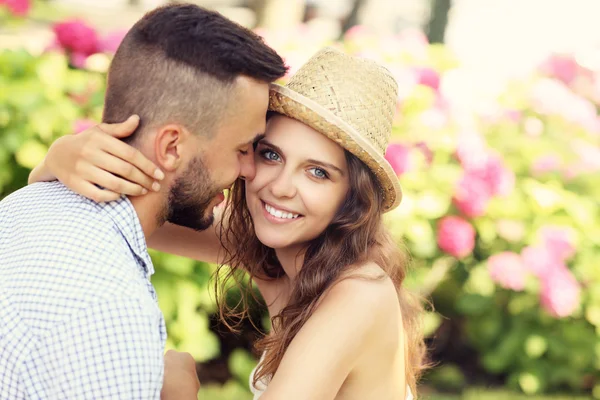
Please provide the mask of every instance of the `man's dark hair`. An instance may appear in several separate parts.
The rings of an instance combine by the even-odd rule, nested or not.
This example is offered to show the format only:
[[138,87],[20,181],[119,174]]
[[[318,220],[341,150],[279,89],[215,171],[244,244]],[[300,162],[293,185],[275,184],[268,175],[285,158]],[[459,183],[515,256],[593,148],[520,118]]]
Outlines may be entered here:
[[118,49],[109,69],[103,121],[110,123],[123,121],[132,114],[139,114],[141,121],[138,131],[168,123],[180,123],[193,132],[210,135],[224,116],[235,96],[235,79],[242,75],[267,83],[273,82],[284,75],[287,69],[281,57],[256,34],[219,14],[191,4],[175,4],[161,7],[149,12],[130,29]]

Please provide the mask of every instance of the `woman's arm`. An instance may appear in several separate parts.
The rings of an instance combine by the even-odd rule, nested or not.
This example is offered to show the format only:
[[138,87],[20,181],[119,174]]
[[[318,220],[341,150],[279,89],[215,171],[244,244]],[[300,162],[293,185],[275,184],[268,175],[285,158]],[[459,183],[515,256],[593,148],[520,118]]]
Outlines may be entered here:
[[[164,174],[138,150],[118,139],[132,135],[139,123],[139,119],[136,115],[122,123],[114,124],[100,124],[75,135],[67,135],[56,140],[51,146],[43,162],[33,169],[29,177],[29,184],[42,181],[59,180],[73,191],[96,201],[109,201],[118,199],[122,194],[135,196],[145,194],[149,190],[157,189],[158,180],[164,179]],[[105,189],[100,189],[96,185],[100,186]]]
[[385,329],[389,314],[390,304],[397,306],[397,297],[394,289],[386,286],[389,282],[348,278],[334,285],[290,344],[275,375],[269,384],[265,393],[261,396],[261,400],[334,399],[347,378],[358,364],[362,357],[373,349],[373,343],[377,341],[377,333]]
[[204,231],[196,231],[189,228],[167,223],[160,228],[152,235],[147,240],[148,246],[154,249],[168,253],[190,258],[195,260],[213,263],[220,263],[224,261],[225,253],[219,237],[220,224],[219,217],[215,214],[215,224]]

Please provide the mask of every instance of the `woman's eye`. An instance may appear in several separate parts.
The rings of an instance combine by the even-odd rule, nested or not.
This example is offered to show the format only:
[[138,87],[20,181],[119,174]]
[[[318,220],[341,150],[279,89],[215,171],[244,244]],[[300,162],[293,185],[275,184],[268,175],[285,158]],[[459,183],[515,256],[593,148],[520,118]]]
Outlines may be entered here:
[[266,159],[266,160],[275,161],[279,161],[280,159],[279,155],[273,151],[271,150],[263,150],[261,153],[262,157]]
[[313,175],[314,176],[319,179],[326,179],[329,177],[328,173],[324,170],[320,168],[311,168],[310,170]]

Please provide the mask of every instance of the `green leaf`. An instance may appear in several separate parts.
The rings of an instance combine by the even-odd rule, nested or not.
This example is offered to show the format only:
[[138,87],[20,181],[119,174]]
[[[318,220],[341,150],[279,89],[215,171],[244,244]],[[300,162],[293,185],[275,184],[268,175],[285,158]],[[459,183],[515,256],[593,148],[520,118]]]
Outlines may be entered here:
[[531,358],[538,358],[542,356],[546,351],[548,347],[548,343],[545,337],[538,335],[533,334],[528,337],[525,342],[525,351],[527,355]]
[[441,389],[448,390],[457,390],[463,388],[466,383],[466,379],[462,371],[457,365],[451,363],[447,363],[435,368],[427,374],[426,381]]
[[458,312],[470,316],[476,316],[481,315],[488,311],[493,305],[493,301],[490,297],[484,296],[477,294],[468,294],[468,293],[461,296],[458,300],[456,304],[456,308]]
[[481,295],[481,296],[490,297],[495,293],[495,285],[491,278],[490,274],[487,268],[486,264],[479,264],[470,271],[469,277],[466,282],[464,288],[465,293]]
[[519,375],[519,384],[522,390],[527,394],[532,395],[538,393],[542,390],[543,386],[543,379],[541,375],[533,372],[524,372]]

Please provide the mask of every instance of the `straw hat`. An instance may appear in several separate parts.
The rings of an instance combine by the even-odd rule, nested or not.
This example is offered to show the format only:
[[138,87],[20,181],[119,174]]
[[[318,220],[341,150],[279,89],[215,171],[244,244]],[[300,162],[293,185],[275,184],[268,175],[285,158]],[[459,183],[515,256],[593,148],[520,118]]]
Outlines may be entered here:
[[384,211],[390,211],[400,203],[402,194],[398,178],[384,156],[389,141],[397,99],[397,84],[390,72],[373,61],[351,56],[332,48],[326,48],[316,53],[304,66],[303,65],[285,86],[275,84],[271,85],[269,110],[295,119],[318,131],[339,144],[366,164],[376,176],[384,197]]

